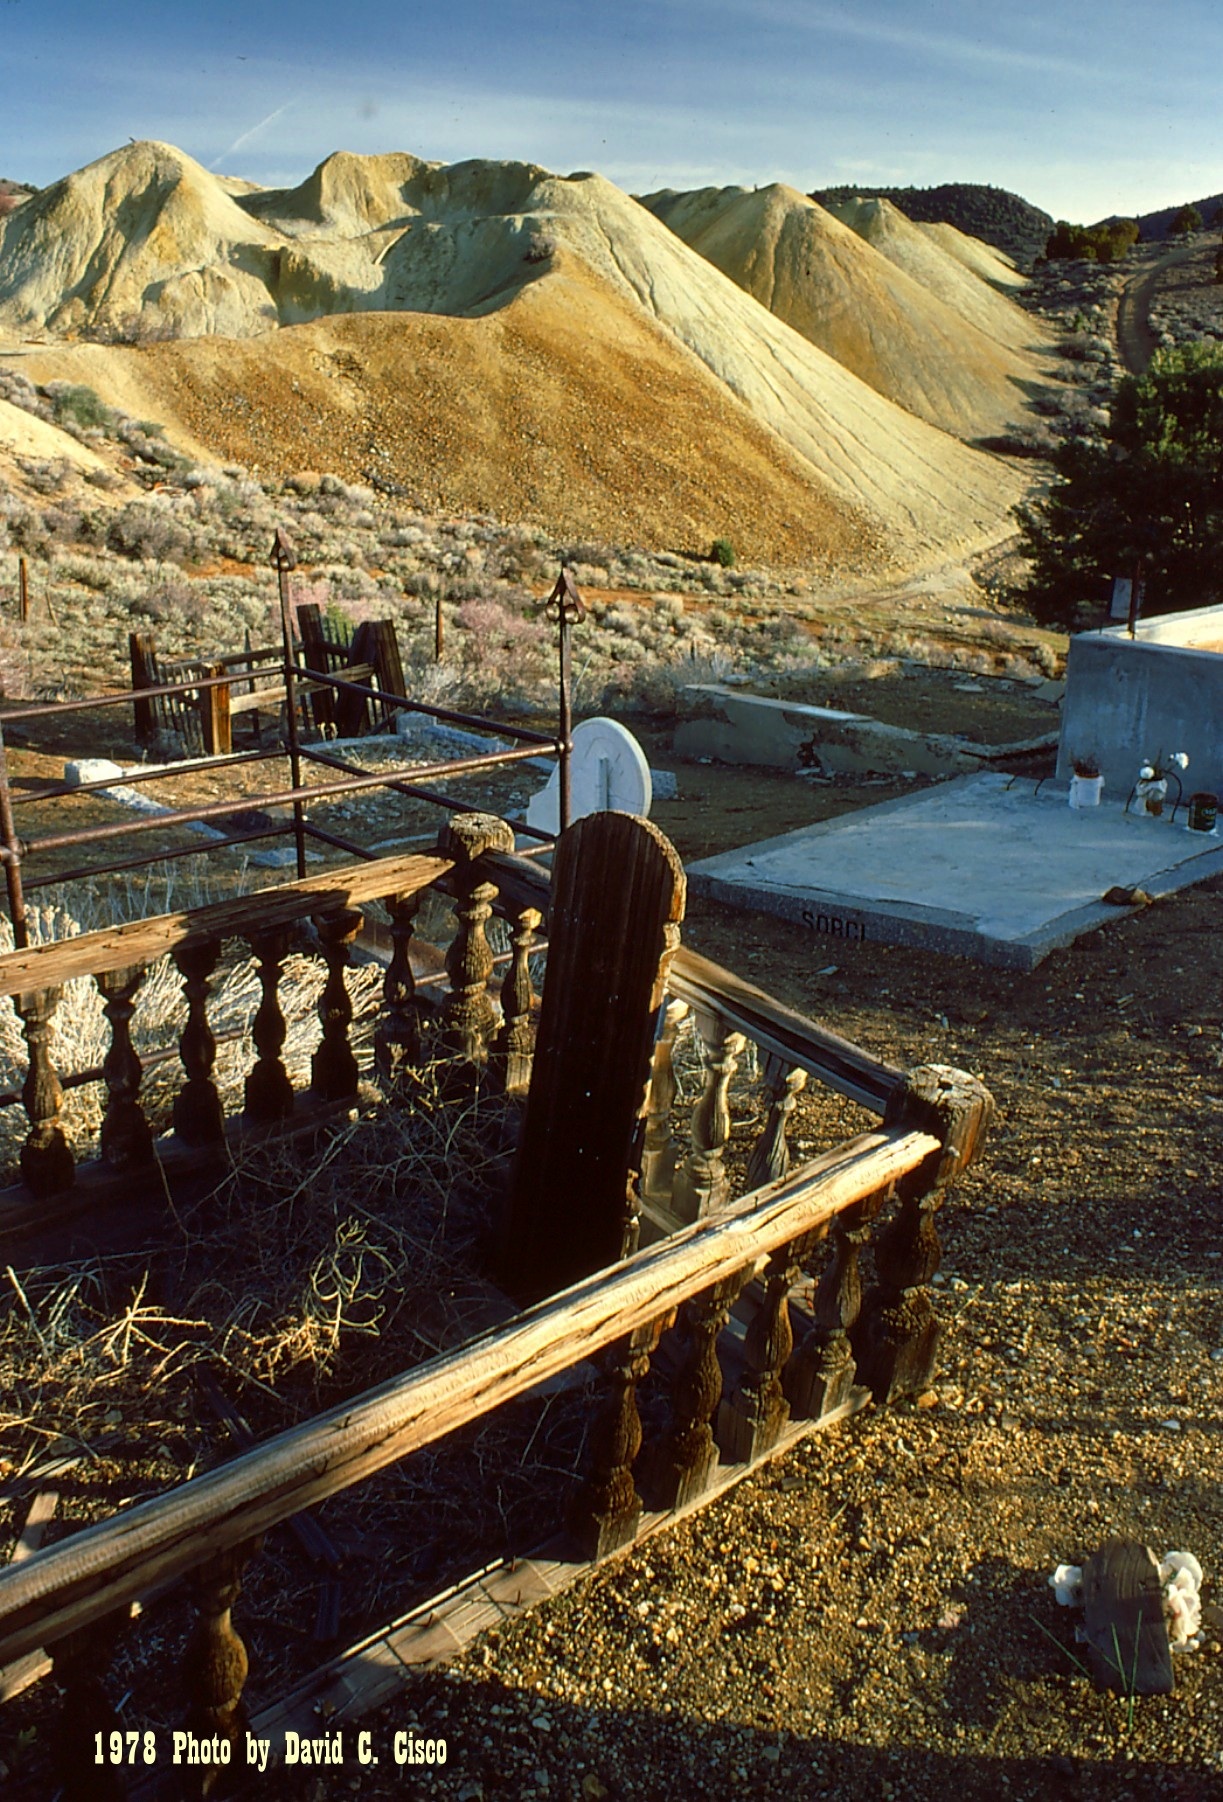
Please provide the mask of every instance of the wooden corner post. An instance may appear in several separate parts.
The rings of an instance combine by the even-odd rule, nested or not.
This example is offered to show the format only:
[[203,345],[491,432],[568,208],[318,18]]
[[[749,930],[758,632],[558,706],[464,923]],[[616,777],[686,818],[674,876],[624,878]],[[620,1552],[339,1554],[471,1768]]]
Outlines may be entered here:
[[516,1296],[532,1300],[558,1290],[637,1249],[637,1178],[656,1024],[684,910],[685,880],[679,857],[665,837],[648,820],[603,811],[578,820],[558,841],[549,923],[549,953],[531,1081],[513,1185],[504,1262],[507,1283]]
[[859,1379],[870,1387],[877,1404],[922,1392],[932,1379],[941,1328],[931,1304],[929,1285],[941,1261],[942,1250],[935,1217],[949,1187],[978,1154],[994,1108],[990,1093],[978,1080],[954,1068],[930,1064],[911,1071],[891,1097],[884,1116],[884,1126],[925,1132],[940,1139],[942,1148],[900,1184],[900,1209],[876,1241],[875,1259],[879,1282],[867,1295],[852,1338]]

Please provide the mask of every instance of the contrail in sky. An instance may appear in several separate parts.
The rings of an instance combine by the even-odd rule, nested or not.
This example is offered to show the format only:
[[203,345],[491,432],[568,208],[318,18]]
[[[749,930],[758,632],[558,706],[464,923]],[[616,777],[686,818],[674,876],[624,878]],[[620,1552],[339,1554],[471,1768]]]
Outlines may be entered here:
[[230,146],[210,165],[210,169],[215,170],[219,164],[249,143],[253,138],[288,110],[295,102],[296,96],[274,110],[246,131],[238,136]]

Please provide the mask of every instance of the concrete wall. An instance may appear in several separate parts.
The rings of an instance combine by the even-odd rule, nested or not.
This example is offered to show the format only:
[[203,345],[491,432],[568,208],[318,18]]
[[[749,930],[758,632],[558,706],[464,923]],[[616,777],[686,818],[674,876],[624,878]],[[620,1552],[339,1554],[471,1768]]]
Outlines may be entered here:
[[1124,627],[1077,635],[1070,642],[1057,775],[1068,782],[1074,757],[1094,756],[1105,781],[1106,796],[1125,799],[1143,760],[1184,750],[1190,762],[1182,777],[1186,795],[1199,790],[1223,793],[1223,608],[1209,608],[1141,623],[1133,641]]
[[[673,741],[677,754],[694,759],[706,758],[731,764],[791,771],[813,770],[819,773],[905,772],[938,777],[978,771],[1000,756],[1005,747],[980,745],[944,735],[909,731],[857,714],[757,696],[716,685],[691,685],[684,691],[688,704],[699,709],[697,716],[679,723]],[[1051,740],[1024,741],[1019,750],[1038,743],[1053,744]]]

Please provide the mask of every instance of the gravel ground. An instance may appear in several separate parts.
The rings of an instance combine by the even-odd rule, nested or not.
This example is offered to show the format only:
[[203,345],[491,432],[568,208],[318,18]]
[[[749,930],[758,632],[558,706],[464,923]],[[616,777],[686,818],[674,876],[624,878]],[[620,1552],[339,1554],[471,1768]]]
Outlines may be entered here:
[[[940,1310],[948,1328],[939,1380],[926,1405],[870,1411],[782,1458],[701,1514],[428,1676],[367,1724],[380,1765],[360,1767],[351,1729],[344,1768],[263,1778],[256,1793],[271,1797],[622,1798],[758,1796],[941,1799],[951,1782],[963,1797],[1174,1797],[1206,1802],[1223,1795],[1223,1616],[1212,1614],[1200,1652],[1176,1655],[1174,1695],[1130,1701],[1100,1694],[1082,1673],[1072,1614],[1056,1605],[1046,1577],[1119,1533],[1200,1557],[1212,1607],[1223,1562],[1223,1506],[1217,1482],[1223,1343],[1218,1174],[1223,1148],[1223,944],[1217,931],[1223,883],[1213,882],[1116,924],[1021,977],[881,946],[818,978],[797,957],[791,928],[702,907],[689,916],[688,942],[725,958],[733,941],[777,975],[776,990],[900,1061],[960,1061],[985,1076],[1001,1112],[982,1165],[946,1206]],[[395,1765],[394,1733],[447,1740],[445,1768]]]

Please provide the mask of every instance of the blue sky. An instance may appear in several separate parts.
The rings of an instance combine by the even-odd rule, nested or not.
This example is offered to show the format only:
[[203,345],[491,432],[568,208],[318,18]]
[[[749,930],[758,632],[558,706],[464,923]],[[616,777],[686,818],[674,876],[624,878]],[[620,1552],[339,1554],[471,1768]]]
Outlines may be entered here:
[[290,7],[265,0],[110,0],[0,0],[0,174],[45,184],[136,136],[169,140],[215,171],[273,185],[296,183],[331,150],[404,150],[444,162],[472,156],[531,159],[559,172],[594,167],[631,190],[782,179],[804,189],[823,184],[982,181],[1015,190],[1053,214],[1087,222],[1114,211],[1137,212],[1223,190],[1223,9],[1216,0],[1167,0],[1161,8],[1128,0],[927,0],[619,0],[614,6],[579,0],[361,0],[300,0]]

